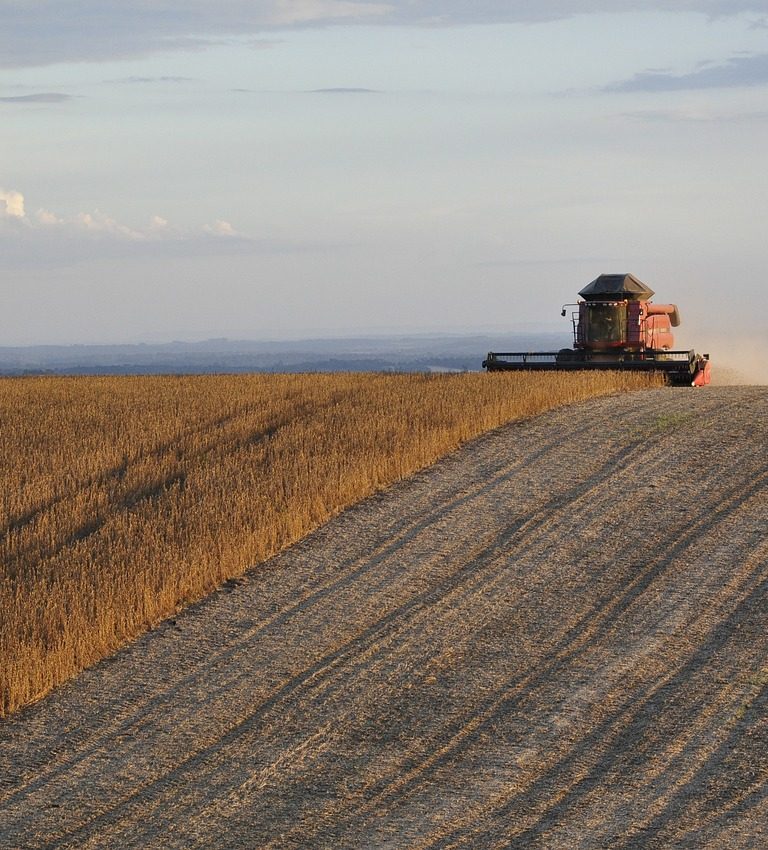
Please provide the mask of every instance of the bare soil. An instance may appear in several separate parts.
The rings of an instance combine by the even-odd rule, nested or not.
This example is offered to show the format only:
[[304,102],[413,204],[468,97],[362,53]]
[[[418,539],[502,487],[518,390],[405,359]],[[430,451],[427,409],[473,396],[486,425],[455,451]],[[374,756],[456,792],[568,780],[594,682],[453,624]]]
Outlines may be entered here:
[[42,701],[0,725],[0,847],[5,848],[483,848],[713,848],[768,847],[768,388],[714,387],[703,390],[665,389],[586,402],[491,432],[432,467],[337,517],[308,538],[159,628]]

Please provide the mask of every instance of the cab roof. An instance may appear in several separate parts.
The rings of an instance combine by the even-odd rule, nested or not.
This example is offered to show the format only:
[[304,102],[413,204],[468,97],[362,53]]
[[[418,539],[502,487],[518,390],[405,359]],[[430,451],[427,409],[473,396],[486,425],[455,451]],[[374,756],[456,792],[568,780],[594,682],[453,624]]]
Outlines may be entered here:
[[604,300],[618,300],[647,301],[656,293],[632,274],[626,273],[624,274],[602,274],[581,290],[578,294],[587,301]]

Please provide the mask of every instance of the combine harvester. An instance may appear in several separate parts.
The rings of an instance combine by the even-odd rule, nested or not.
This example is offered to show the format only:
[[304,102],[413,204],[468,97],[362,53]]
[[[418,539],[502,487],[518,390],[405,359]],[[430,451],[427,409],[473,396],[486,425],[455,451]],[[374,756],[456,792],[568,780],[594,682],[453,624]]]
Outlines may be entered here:
[[564,305],[561,315],[566,316],[568,307],[577,307],[571,314],[574,338],[574,349],[562,349],[558,352],[490,352],[482,365],[489,371],[516,370],[630,370],[664,373],[668,384],[675,386],[702,386],[710,383],[710,363],[708,354],[699,355],[694,351],[672,351],[674,341],[671,328],[681,324],[677,305],[650,303],[654,291],[630,274],[602,274],[578,293],[582,299],[576,305]]

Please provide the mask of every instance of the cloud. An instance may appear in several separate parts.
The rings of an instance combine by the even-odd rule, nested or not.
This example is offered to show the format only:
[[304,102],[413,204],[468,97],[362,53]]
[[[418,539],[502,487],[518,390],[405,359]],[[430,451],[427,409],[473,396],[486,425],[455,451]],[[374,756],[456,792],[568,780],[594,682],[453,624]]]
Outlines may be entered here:
[[164,83],[168,82],[173,83],[192,82],[194,78],[179,76],[157,76],[153,77],[131,76],[125,78],[106,80],[105,83],[110,84],[145,84]]
[[58,269],[108,261],[138,260],[151,262],[182,259],[214,257],[294,255],[328,250],[328,243],[277,238],[268,235],[252,236],[240,233],[231,222],[221,219],[195,226],[177,227],[160,215],[152,215],[144,225],[130,226],[101,211],[83,212],[72,215],[61,215],[41,207],[33,215],[27,212],[24,196],[18,191],[0,189],[0,255],[6,269]]
[[768,53],[743,57],[735,57],[722,64],[703,63],[697,70],[686,74],[677,74],[652,70],[642,72],[629,79],[604,87],[603,92],[663,92],[719,88],[748,87],[768,84]]
[[688,109],[656,110],[647,110],[623,113],[622,117],[632,120],[645,123],[690,124],[703,124],[726,123],[731,125],[736,124],[761,124],[768,121],[768,111],[736,112],[723,112],[706,108],[700,109]]
[[[215,4],[202,0],[139,0],[129,3],[124,0],[38,0],[34,3],[12,3],[9,8],[3,8],[3,26],[0,32],[0,66],[13,67],[50,65],[61,62],[107,61],[175,50],[200,50],[221,43],[221,39],[235,36],[239,39],[268,32],[300,27],[348,22],[365,23],[391,15],[395,5],[368,0],[222,0]],[[262,47],[268,44],[252,39],[246,43],[252,47]]]
[[240,40],[269,32],[343,24],[434,26],[549,21],[581,14],[648,11],[693,12],[715,17],[743,13],[768,14],[768,0],[548,0],[539,3],[534,0],[220,0],[215,4],[202,0],[135,0],[38,0],[5,4],[0,39],[0,64],[9,67],[45,65],[61,62],[105,61],[173,50],[202,50],[234,35]]
[[383,16],[393,12],[395,8],[395,4],[364,1],[359,3],[352,0],[276,0],[276,2],[264,4],[272,7],[267,18],[269,25],[278,27],[320,22],[334,22],[350,20],[370,19]]
[[144,225],[130,226],[99,210],[63,216],[43,207],[32,213],[27,212],[24,198],[21,192],[0,190],[0,253],[6,268],[28,269],[33,268],[54,269],[103,261],[121,262],[130,259],[162,261],[180,258],[285,253],[310,250],[314,247],[268,238],[253,238],[239,233],[231,223],[221,218],[212,223],[183,227],[175,226],[162,216],[153,214]]
[[23,219],[25,218],[24,196],[19,192],[13,190],[9,191],[0,188],[0,217]]
[[381,93],[380,90],[366,88],[346,87],[337,87],[333,88],[324,88],[312,90],[308,93],[317,94],[370,94]]
[[280,91],[260,89],[240,88],[236,88],[230,89],[231,92],[242,94],[307,94],[330,95],[361,94],[382,94],[383,90],[360,87],[329,87],[309,90],[284,90]]
[[39,223],[45,226],[50,226],[64,223],[63,220],[50,211],[40,208],[36,214],[36,218]]
[[[120,223],[113,218],[97,211],[93,213],[79,213],[70,222],[76,229],[80,229],[93,234],[103,234],[117,237],[123,239],[138,241],[148,238],[147,232],[134,229]],[[54,224],[60,225],[68,223],[63,220],[57,220]]]
[[68,217],[59,215],[45,208],[39,208],[33,216],[27,215],[24,195],[20,191],[0,189],[0,224],[13,225],[16,235],[20,225],[28,234],[48,235],[53,234],[70,239],[96,239],[127,243],[185,242],[199,238],[220,237],[245,239],[230,222],[220,219],[211,224],[205,224],[197,229],[173,227],[163,216],[153,215],[146,226],[140,227],[129,226],[98,210],[91,212],[81,212]]
[[19,103],[23,104],[36,103],[58,103],[74,99],[71,95],[61,93],[49,92],[47,93],[38,93],[26,95],[0,97],[0,102],[5,103]]
[[212,225],[205,225],[203,229],[206,232],[217,236],[230,237],[236,237],[240,235],[230,223],[224,220],[218,220]]

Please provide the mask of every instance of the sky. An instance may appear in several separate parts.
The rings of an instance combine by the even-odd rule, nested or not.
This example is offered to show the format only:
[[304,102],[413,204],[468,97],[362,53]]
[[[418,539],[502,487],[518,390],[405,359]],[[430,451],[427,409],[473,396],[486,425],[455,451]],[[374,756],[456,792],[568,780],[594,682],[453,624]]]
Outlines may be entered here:
[[701,347],[712,339],[768,339],[768,287],[765,282],[768,204],[768,0],[258,0],[0,0],[0,345],[150,342],[214,338],[252,339],[385,333],[502,331],[534,326],[563,330],[560,308],[599,273],[631,272],[655,289],[657,303],[677,302],[683,321],[676,338],[681,347]]

